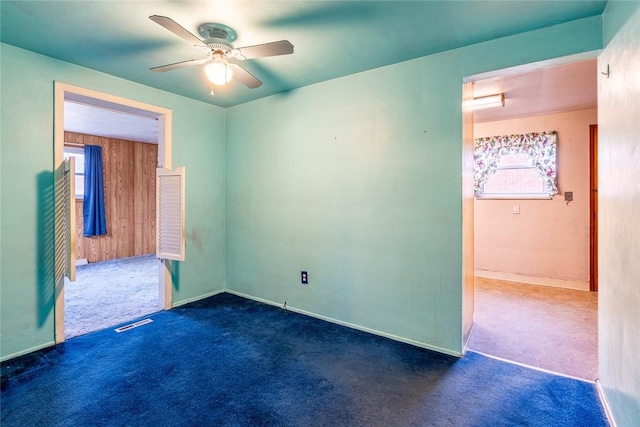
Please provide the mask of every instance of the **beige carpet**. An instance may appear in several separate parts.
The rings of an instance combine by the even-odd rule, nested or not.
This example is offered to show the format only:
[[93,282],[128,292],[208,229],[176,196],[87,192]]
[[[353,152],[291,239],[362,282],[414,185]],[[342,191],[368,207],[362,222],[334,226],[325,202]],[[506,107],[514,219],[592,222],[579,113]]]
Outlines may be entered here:
[[582,291],[480,278],[476,278],[474,329],[469,342],[468,348],[475,351],[559,373],[592,381],[597,379],[597,293]]

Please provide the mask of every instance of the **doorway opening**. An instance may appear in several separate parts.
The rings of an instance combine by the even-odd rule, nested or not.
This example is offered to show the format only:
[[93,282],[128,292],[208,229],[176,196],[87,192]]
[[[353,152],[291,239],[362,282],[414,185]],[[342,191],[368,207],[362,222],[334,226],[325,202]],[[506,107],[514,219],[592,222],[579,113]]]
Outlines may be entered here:
[[[110,213],[115,217],[110,223],[112,229],[110,237],[86,238],[82,236],[82,209],[76,209],[77,226],[70,230],[72,244],[70,249],[81,261],[76,277],[81,280],[74,284],[65,278],[56,288],[56,342],[94,330],[115,325],[157,311],[171,307],[172,280],[165,261],[156,260],[157,222],[154,215],[157,198],[155,187],[156,166],[171,167],[171,111],[166,109],[57,82],[55,86],[55,127],[54,148],[56,169],[63,163],[65,144],[77,148],[87,145],[100,145],[105,152],[105,187],[112,187],[104,192],[115,199]],[[123,120],[128,121],[125,126],[141,125],[148,128],[136,130],[150,137],[149,126],[155,126],[155,141],[135,142],[110,136],[100,136],[99,128],[106,129]],[[79,322],[73,326],[64,320],[67,316]],[[70,294],[74,301],[65,298],[65,287]],[[136,200],[138,203],[121,203],[126,200]],[[77,307],[81,299],[86,306]],[[132,180],[123,176],[128,173],[132,175]],[[79,129],[73,123],[83,123]],[[76,205],[83,202],[75,199]]]
[[[473,138],[478,141],[499,137],[506,141],[528,138],[533,134],[554,131],[557,138],[556,164],[558,193],[547,197],[530,194],[518,194],[513,185],[534,185],[515,181],[527,179],[521,169],[534,168],[535,160],[530,166],[504,163],[518,160],[508,149],[498,155],[498,169],[479,191],[473,204],[474,304],[474,325],[467,349],[545,370],[593,381],[597,378],[597,294],[590,292],[592,258],[588,249],[593,239],[590,235],[590,126],[597,124],[597,73],[595,55],[589,58],[564,58],[554,63],[536,64],[487,74],[472,79],[474,98],[504,93],[504,106],[473,112]],[[526,164],[530,155],[519,153]]]
[[[159,311],[158,265],[155,256],[155,172],[158,154],[158,121],[156,117],[149,117],[86,103],[94,100],[78,100],[68,94],[64,104],[65,157],[75,157],[75,231],[75,253],[77,272],[75,281],[65,280],[65,339],[70,338],[125,322]],[[106,234],[84,237],[84,231],[84,152],[85,146],[99,147],[102,160]]]

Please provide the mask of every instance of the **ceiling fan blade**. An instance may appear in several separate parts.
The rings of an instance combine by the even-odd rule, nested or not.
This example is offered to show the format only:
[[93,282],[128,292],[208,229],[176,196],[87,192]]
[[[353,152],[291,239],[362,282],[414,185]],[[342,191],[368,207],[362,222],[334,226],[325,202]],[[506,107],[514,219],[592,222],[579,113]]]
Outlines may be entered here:
[[209,57],[204,59],[194,59],[165,65],[151,68],[151,71],[158,72],[163,72],[190,66],[203,64],[209,61]]
[[157,15],[153,15],[148,17],[153,21],[162,26],[176,35],[182,38],[186,41],[196,46],[206,46],[203,41],[190,32],[170,18],[162,16]]
[[294,46],[287,40],[283,40],[274,42],[244,47],[238,49],[244,58],[249,59],[264,57],[292,54],[294,50]]
[[229,63],[229,65],[232,69],[235,77],[240,81],[246,86],[251,89],[256,88],[262,85],[262,82],[251,74],[245,69],[239,65],[235,63]]

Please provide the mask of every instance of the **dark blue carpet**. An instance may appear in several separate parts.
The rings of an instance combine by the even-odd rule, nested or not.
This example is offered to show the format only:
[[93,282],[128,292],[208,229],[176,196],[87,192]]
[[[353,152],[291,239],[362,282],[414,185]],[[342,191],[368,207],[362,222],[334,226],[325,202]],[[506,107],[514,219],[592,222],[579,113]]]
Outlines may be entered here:
[[537,371],[471,353],[460,359],[429,351],[227,294],[220,295],[151,316],[154,322],[120,334],[109,329],[75,338],[62,345],[5,362],[2,366],[1,426],[19,426],[594,426],[608,426],[593,384]]

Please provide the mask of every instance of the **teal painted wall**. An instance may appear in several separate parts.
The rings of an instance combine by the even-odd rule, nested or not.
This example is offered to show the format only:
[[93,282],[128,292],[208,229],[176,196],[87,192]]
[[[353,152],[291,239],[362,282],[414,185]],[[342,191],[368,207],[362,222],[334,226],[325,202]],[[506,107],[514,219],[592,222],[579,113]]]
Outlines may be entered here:
[[186,198],[187,260],[178,265],[177,286],[173,291],[173,301],[177,303],[224,289],[225,201],[224,193],[225,161],[225,114],[223,109],[120,79],[0,43],[2,85],[1,90],[1,128],[0,289],[1,357],[4,358],[52,343],[54,339],[52,264],[52,197],[54,80],[170,109],[173,113],[173,166],[186,165]]
[[[286,301],[290,307],[428,347],[457,354],[462,352],[462,84],[464,76],[600,49],[602,45],[600,16],[467,47],[338,79],[227,109],[227,288],[233,291],[280,304]],[[310,285],[300,285],[300,270],[308,270]]]
[[640,345],[640,198],[640,2],[610,1],[603,15],[605,49],[597,61],[601,72],[610,66],[610,78],[600,75],[598,80],[599,116],[599,363],[599,377],[616,424],[620,427],[640,425],[640,364],[637,355]]

